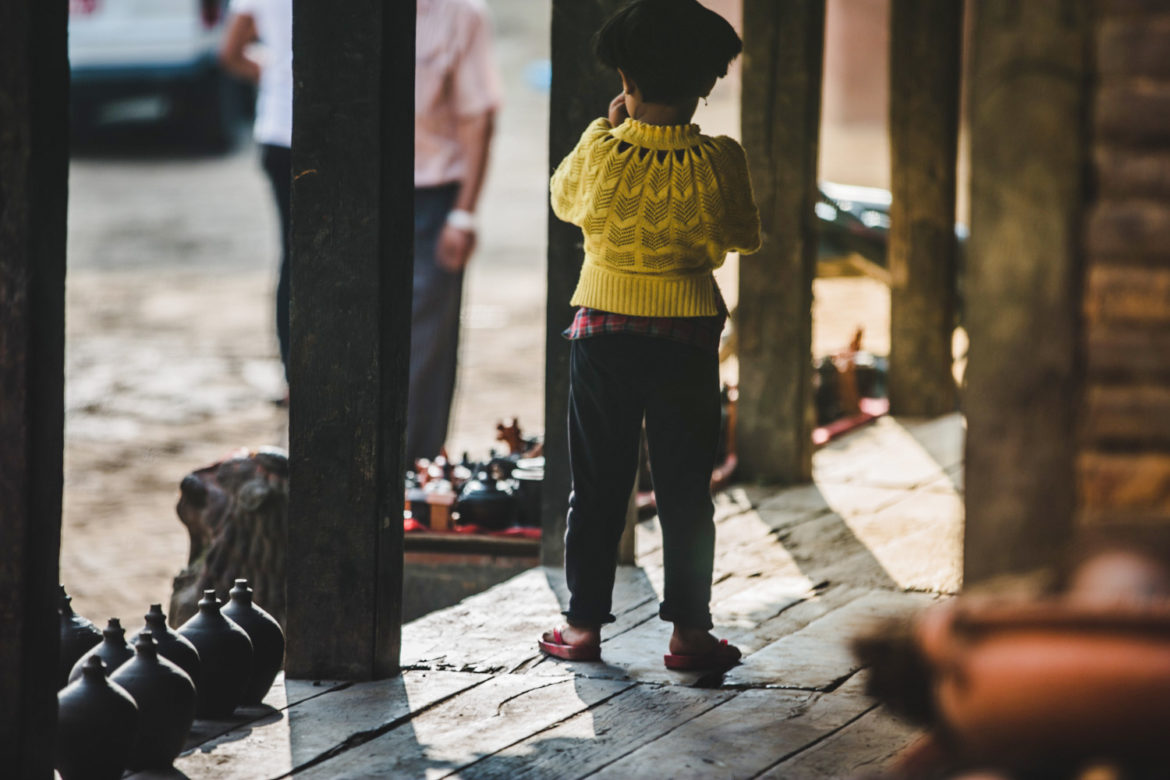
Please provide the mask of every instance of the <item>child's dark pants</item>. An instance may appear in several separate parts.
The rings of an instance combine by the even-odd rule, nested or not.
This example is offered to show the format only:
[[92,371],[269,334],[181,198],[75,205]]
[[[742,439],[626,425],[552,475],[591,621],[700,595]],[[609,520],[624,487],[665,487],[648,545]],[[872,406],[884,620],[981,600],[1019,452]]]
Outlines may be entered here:
[[569,418],[569,445],[573,483],[565,542],[566,575],[571,597],[566,616],[574,625],[591,626],[614,621],[611,606],[618,547],[637,468],[643,417],[663,539],[665,591],[659,617],[682,626],[706,629],[713,627],[709,609],[714,549],[713,507],[709,486],[721,424],[717,352],[662,338],[629,334],[609,334],[574,340],[571,347]]

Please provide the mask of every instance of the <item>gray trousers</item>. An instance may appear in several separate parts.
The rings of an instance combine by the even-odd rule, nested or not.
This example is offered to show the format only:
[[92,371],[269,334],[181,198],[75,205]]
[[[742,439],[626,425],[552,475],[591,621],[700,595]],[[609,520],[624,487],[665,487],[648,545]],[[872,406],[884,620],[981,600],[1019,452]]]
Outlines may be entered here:
[[407,464],[419,458],[435,458],[446,439],[450,412],[455,386],[463,278],[464,272],[450,273],[440,268],[436,261],[437,240],[457,195],[458,184],[430,188],[415,189],[415,255],[413,281],[412,327],[406,449]]

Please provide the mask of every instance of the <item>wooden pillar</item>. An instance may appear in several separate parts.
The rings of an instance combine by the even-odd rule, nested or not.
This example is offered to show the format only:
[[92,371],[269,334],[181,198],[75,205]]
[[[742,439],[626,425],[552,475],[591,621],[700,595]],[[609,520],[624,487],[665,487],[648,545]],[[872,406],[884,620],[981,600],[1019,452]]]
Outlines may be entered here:
[[982,0],[974,4],[970,90],[972,215],[965,292],[970,341],[965,408],[967,412],[965,582],[1052,562],[1071,534],[1074,502],[1075,420],[1081,377],[1078,354],[1081,277],[1080,251],[1088,159],[1087,119],[1090,69],[1091,0]]
[[[563,543],[568,497],[571,485],[568,460],[567,424],[569,367],[569,345],[561,335],[574,316],[569,301],[577,281],[583,257],[581,229],[557,219],[549,209],[548,243],[545,388],[545,474],[542,490],[542,564],[563,566]],[[622,5],[621,0],[553,0],[551,33],[552,79],[550,99],[549,174],[569,153],[590,121],[606,114],[610,100],[622,90],[618,74],[600,64],[592,53],[592,38],[605,19]]]
[[744,37],[742,131],[764,235],[762,251],[741,261],[738,312],[740,379],[736,438],[742,477],[786,484],[811,480],[812,427],[811,332],[812,281],[815,274],[816,237],[813,208],[817,198],[816,168],[818,151],[824,31],[824,0],[744,0]]
[[290,472],[287,671],[290,677],[379,678],[398,671],[401,623],[404,444],[413,258],[413,124],[410,109],[414,84],[415,3],[356,0],[341,5],[294,0],[294,98],[290,423]]
[[67,4],[25,0],[0,3],[0,766],[5,777],[52,778],[53,772],[59,618],[56,613],[62,486],[64,347],[64,297],[68,146]]
[[955,323],[955,201],[963,0],[893,0],[891,7],[890,67],[891,225],[888,255],[891,280],[891,331],[889,393],[893,414],[934,417],[955,410],[956,395],[952,367],[952,340]]

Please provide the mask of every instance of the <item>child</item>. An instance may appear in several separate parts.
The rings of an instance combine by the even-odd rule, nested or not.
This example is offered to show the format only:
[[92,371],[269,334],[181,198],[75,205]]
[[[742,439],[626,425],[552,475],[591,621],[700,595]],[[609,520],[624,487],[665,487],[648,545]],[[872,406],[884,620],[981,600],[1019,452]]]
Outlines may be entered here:
[[714,550],[713,506],[709,488],[720,425],[718,341],[727,312],[712,275],[729,251],[752,252],[759,248],[759,221],[742,148],[731,138],[703,136],[690,121],[700,97],[705,97],[743,47],[738,35],[724,19],[695,0],[633,0],[606,22],[596,37],[596,56],[621,75],[624,91],[610,105],[608,119],[595,119],[551,178],[551,201],[556,216],[583,228],[585,259],[572,304],[579,307],[571,328],[569,440],[573,484],[565,540],[565,572],[571,595],[566,626],[546,633],[538,644],[545,653],[566,659],[597,660],[600,656],[600,625],[609,622],[617,549],[636,472],[643,418],[663,536],[665,595],[658,614],[675,625],[665,662],[672,669],[728,667],[740,658],[739,649],[713,638],[709,606]]

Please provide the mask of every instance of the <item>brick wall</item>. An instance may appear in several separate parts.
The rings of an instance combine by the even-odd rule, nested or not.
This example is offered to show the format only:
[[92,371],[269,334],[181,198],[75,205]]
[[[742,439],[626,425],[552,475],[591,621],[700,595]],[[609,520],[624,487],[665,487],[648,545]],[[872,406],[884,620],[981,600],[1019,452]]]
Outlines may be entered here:
[[1099,0],[1096,48],[1098,78],[1093,111],[1095,195],[1087,212],[1085,243],[1085,386],[1078,467],[1078,512],[1082,527],[1115,523],[1170,525],[1170,2],[1145,0]]

